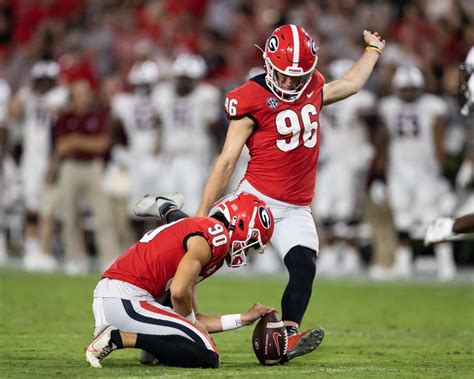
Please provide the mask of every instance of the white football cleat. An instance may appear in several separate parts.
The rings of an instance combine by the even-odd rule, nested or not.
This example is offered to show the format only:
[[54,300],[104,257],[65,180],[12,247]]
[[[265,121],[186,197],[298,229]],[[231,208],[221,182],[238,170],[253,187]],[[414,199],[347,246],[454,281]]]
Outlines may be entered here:
[[383,266],[379,264],[375,264],[371,266],[370,266],[368,270],[368,275],[369,279],[376,281],[387,281],[392,279],[392,273],[391,269]]
[[142,217],[155,217],[165,221],[165,215],[163,211],[167,211],[170,206],[177,209],[181,209],[184,203],[184,196],[178,192],[174,192],[162,196],[146,195],[134,206],[132,211],[135,216]]
[[87,274],[89,270],[89,262],[86,260],[77,260],[75,261],[67,261],[64,266],[64,270],[66,275],[71,276],[82,276]]
[[117,349],[117,346],[111,342],[111,333],[113,330],[117,330],[117,328],[113,326],[108,326],[99,334],[85,350],[86,355],[86,359],[93,368],[102,368],[100,361],[110,354],[112,351]]
[[444,241],[449,239],[454,236],[453,230],[454,220],[451,218],[447,218],[439,217],[429,225],[426,231],[424,241],[425,247],[429,244]]
[[56,259],[52,256],[44,253],[29,253],[25,256],[23,261],[25,269],[29,272],[55,272],[58,268],[58,263]]

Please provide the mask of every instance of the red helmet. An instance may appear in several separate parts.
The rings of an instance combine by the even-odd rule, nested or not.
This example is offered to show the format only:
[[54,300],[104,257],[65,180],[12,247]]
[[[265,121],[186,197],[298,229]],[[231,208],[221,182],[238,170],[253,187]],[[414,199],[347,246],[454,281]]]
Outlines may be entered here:
[[253,195],[245,192],[235,194],[231,194],[224,197],[216,202],[210,212],[210,216],[218,213],[222,214],[228,224],[228,228],[230,237],[230,247],[229,256],[227,262],[228,266],[234,268],[246,265],[246,255],[252,247],[258,253],[263,253],[265,246],[269,241],[273,233],[274,225],[274,219],[271,211],[264,201]]
[[[306,88],[311,80],[312,74],[316,66],[318,58],[316,54],[317,48],[314,41],[308,33],[300,26],[290,24],[284,25],[274,30],[272,34],[267,40],[263,56],[265,63],[267,85],[278,98],[284,101],[296,101]],[[282,89],[278,82],[278,74],[283,74],[298,79],[291,89]]]

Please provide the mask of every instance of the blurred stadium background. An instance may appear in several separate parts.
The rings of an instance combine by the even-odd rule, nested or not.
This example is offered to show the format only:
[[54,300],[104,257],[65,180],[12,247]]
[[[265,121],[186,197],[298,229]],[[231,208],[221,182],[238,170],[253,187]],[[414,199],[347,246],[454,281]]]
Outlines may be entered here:
[[[348,113],[349,109],[328,110],[322,114],[323,139],[320,184],[316,189],[314,213],[319,228],[322,250],[319,274],[337,276],[368,274],[375,279],[388,279],[398,243],[393,216],[376,158],[388,148],[375,142],[379,125],[378,102],[395,93],[391,79],[398,66],[417,66],[424,75],[423,92],[439,96],[446,120],[442,142],[441,178],[450,184],[443,197],[452,199],[448,210],[425,209],[426,221],[409,227],[416,258],[415,273],[451,280],[457,275],[447,258],[448,271],[440,274],[431,246],[425,249],[419,242],[428,219],[441,215],[453,216],[472,194],[472,177],[458,179],[461,164],[472,159],[473,120],[460,115],[458,102],[459,66],[474,43],[474,14],[472,2],[465,0],[373,1],[293,1],[197,0],[173,1],[15,0],[0,2],[0,70],[1,212],[0,261],[4,264],[22,265],[29,271],[53,271],[64,268],[69,275],[99,270],[151,225],[131,217],[130,207],[145,193],[183,192],[186,197],[185,210],[192,213],[197,207],[204,182],[225,135],[227,122],[223,110],[224,94],[263,69],[261,53],[254,45],[263,46],[270,32],[280,23],[302,24],[319,43],[319,69],[329,81],[342,59],[358,59],[363,48],[362,29],[378,31],[389,42],[366,87],[370,100],[369,114],[357,120],[357,150],[350,158],[361,161],[357,183],[337,168],[345,144],[331,143],[335,112]],[[76,111],[95,118],[100,127],[84,138],[95,138],[96,144],[69,150],[61,142]],[[472,242],[454,242],[454,259],[459,267],[471,267],[474,261]],[[280,273],[280,262],[269,253],[251,266],[255,272]],[[245,153],[228,190],[233,189],[245,170]],[[342,187],[346,188],[339,199],[326,195]],[[101,258],[88,262],[85,255]]]
[[[155,227],[153,222],[135,219],[130,208],[145,193],[183,192],[186,197],[185,210],[192,213],[197,207],[204,183],[225,136],[224,94],[263,70],[261,52],[253,45],[264,46],[267,36],[278,24],[293,23],[302,25],[318,42],[319,70],[329,79],[346,59],[357,60],[364,48],[362,29],[378,31],[388,42],[363,95],[371,99],[363,117],[357,117],[356,154],[337,142],[335,111],[324,107],[321,122],[323,141],[314,209],[321,244],[315,293],[302,326],[324,325],[328,337],[320,350],[295,364],[259,370],[250,348],[249,330],[215,336],[223,355],[223,370],[228,377],[271,373],[275,376],[302,376],[317,372],[322,376],[385,377],[470,377],[472,373],[472,338],[474,241],[458,240],[437,256],[432,246],[424,247],[422,240],[427,223],[439,215],[454,216],[466,211],[473,196],[473,173],[461,169],[474,160],[474,119],[461,115],[458,99],[459,67],[474,44],[474,3],[470,0],[323,0],[319,1],[251,0],[0,0],[0,267],[0,344],[6,348],[0,359],[0,376],[89,376],[81,351],[92,330],[91,295],[101,270],[145,230]],[[423,93],[435,95],[445,120],[441,165],[437,170],[442,195],[420,212],[426,217],[408,229],[414,254],[404,272],[393,271],[400,245],[381,160],[389,148],[378,140],[383,118],[379,105],[386,97],[397,94],[393,86],[393,74],[399,66],[419,67],[424,77]],[[228,313],[231,306],[247,308],[253,300],[277,306],[285,278],[285,270],[271,248],[234,276],[212,279],[203,284],[202,305],[211,313]],[[155,371],[139,366],[135,352],[125,352],[119,360],[110,360],[110,368],[120,370],[120,376],[152,375]],[[337,169],[340,156],[365,163],[349,170],[359,181],[353,182]],[[221,371],[201,372],[166,369],[160,373],[172,376],[219,376]],[[245,168],[245,153],[228,190],[233,190]],[[343,187],[346,198],[319,200]],[[83,119],[89,120],[85,132],[74,129]],[[65,142],[68,133],[76,136],[74,149]],[[350,203],[345,213],[337,214],[338,205]],[[443,211],[437,208],[445,199],[451,200]],[[105,372],[106,376],[119,376],[116,371]],[[426,195],[420,184],[419,200]],[[400,284],[396,279],[416,279]],[[394,280],[389,283],[374,283],[378,280]],[[237,276],[255,274],[255,278]]]

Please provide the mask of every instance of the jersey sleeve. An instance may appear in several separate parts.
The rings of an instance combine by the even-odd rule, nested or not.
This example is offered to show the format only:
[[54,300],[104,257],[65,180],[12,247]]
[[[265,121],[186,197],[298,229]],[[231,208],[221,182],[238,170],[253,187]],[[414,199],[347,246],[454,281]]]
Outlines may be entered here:
[[229,249],[230,242],[230,238],[227,230],[222,223],[214,219],[210,218],[205,218],[201,226],[203,228],[204,236],[207,240],[212,251],[213,258],[223,258],[227,253]]
[[441,98],[436,96],[430,95],[427,99],[427,106],[425,109],[430,112],[435,116],[433,117],[448,117],[448,106],[446,102]]
[[220,114],[221,108],[220,108],[221,94],[218,88],[213,86],[209,84],[203,84],[202,91],[202,96],[201,96],[203,103],[203,109],[206,109],[205,115],[207,123],[211,124],[217,122],[219,118]]
[[251,100],[253,99],[252,92],[251,83],[247,81],[247,83],[227,93],[225,100],[225,109],[228,120],[234,120],[242,118],[247,116],[251,114],[253,109],[253,104],[256,103]]
[[316,85],[322,89],[326,81],[325,82],[325,78],[321,72],[317,70],[314,71],[314,76],[318,84]]
[[67,103],[69,95],[69,91],[67,87],[62,86],[58,87],[57,87],[49,92],[47,96],[47,104],[49,109],[53,111],[59,111],[65,107]]

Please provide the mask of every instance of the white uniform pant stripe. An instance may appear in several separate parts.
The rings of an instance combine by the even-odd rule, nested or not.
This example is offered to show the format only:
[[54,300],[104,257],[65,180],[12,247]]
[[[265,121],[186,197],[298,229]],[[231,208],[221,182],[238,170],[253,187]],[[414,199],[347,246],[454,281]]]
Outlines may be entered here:
[[[123,300],[119,298],[94,298],[93,309],[96,322],[96,331],[102,329],[104,325],[112,325],[125,332],[138,333],[157,335],[176,335],[184,337],[210,350],[217,352],[217,349],[203,333],[193,325],[180,319],[181,317],[170,308],[153,301],[145,302],[156,309],[156,312],[146,309],[140,305],[141,301],[129,300]],[[167,314],[157,313],[161,311]]]

